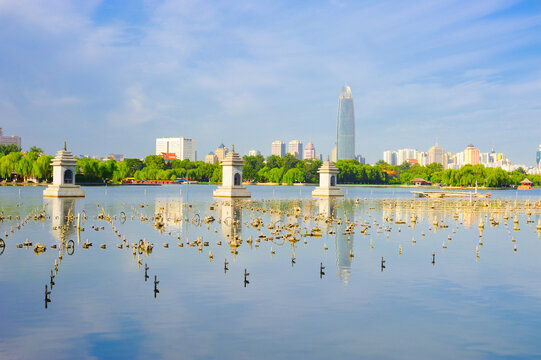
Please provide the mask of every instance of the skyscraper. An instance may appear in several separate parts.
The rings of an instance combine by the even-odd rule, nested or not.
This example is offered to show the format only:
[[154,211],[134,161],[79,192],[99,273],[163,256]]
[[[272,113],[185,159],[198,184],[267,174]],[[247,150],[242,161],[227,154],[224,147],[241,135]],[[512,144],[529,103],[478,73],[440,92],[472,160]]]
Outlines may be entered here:
[[316,155],[315,154],[315,148],[312,143],[311,140],[307,145],[304,151],[304,159],[315,159]]
[[272,155],[276,155],[282,157],[285,155],[285,143],[279,140],[275,140],[277,141],[273,141],[272,146]]
[[429,149],[428,154],[428,164],[437,163],[443,165],[444,165],[444,149],[437,144],[437,141],[436,144]]
[[536,162],[538,167],[541,168],[541,144],[540,144],[538,149],[536,153]]
[[464,151],[464,164],[478,165],[480,162],[480,151],[471,144],[469,144],[467,148]]
[[302,159],[303,153],[303,143],[298,140],[293,140],[289,142],[288,150],[289,154],[293,155],[296,159]]
[[344,86],[341,91],[339,98],[337,121],[337,160],[346,159],[355,159],[355,121],[353,100],[351,90],[349,86]]

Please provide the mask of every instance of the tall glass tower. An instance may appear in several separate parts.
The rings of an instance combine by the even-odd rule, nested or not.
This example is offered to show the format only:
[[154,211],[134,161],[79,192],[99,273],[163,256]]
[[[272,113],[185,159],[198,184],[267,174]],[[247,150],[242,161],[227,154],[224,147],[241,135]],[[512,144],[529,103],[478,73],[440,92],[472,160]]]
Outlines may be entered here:
[[355,121],[353,100],[351,90],[349,86],[344,86],[341,91],[339,98],[337,121],[337,160],[348,159],[355,159]]

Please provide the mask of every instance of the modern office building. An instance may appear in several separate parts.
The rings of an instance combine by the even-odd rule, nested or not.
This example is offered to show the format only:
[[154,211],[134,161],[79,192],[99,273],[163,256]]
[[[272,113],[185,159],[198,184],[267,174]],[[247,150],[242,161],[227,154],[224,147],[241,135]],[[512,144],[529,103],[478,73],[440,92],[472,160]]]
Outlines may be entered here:
[[353,99],[351,90],[349,86],[344,86],[341,91],[338,104],[337,125],[337,160],[346,159],[355,159],[355,120]]
[[437,163],[443,165],[444,165],[444,149],[437,144],[437,141],[436,144],[429,149],[428,154],[428,164]]
[[297,140],[293,140],[289,142],[288,149],[288,153],[292,155],[297,159],[302,159],[303,153],[303,145],[301,141]]
[[286,151],[285,148],[285,143],[279,140],[275,140],[277,141],[273,141],[272,146],[272,150],[271,154],[274,155],[282,157],[284,156]]
[[464,151],[464,164],[478,165],[480,162],[480,151],[471,144],[469,144],[467,148]]
[[250,156],[256,156],[261,154],[259,150],[250,150],[248,154]]
[[21,137],[17,136],[4,136],[2,130],[2,128],[0,128],[0,145],[15,145],[20,148],[21,148]]
[[312,143],[311,140],[307,145],[304,151],[304,159],[315,159],[316,157],[315,148]]
[[188,138],[182,137],[178,137],[174,138],[156,138],[156,155],[160,155],[164,153],[169,154],[174,153],[177,159],[183,160],[187,159],[191,161],[196,161],[196,152],[195,139]]
[[540,144],[536,153],[536,161],[537,167],[541,168],[541,144]]

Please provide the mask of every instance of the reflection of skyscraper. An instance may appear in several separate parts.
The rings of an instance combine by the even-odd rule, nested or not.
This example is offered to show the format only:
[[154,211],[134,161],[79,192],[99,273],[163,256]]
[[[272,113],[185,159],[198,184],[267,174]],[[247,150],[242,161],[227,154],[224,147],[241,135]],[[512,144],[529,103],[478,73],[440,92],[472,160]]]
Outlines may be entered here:
[[[347,225],[344,220],[336,229],[335,240],[335,246],[337,270],[337,275],[339,276],[343,283],[347,283],[351,273],[351,263],[352,259],[349,252],[353,250],[354,234],[344,234]],[[355,215],[354,210],[355,205],[354,201],[350,201],[344,200],[337,209],[337,213],[336,217],[344,219],[347,217],[349,220],[353,220]]]
[[355,159],[355,121],[353,100],[351,90],[349,86],[344,86],[341,91],[339,99],[337,123],[337,160],[346,159]]

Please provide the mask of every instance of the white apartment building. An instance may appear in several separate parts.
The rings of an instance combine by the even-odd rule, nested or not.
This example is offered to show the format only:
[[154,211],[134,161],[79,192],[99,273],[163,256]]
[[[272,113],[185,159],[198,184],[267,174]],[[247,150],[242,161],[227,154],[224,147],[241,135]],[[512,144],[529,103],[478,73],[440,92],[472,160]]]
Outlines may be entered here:
[[398,153],[397,151],[389,150],[383,152],[383,159],[387,164],[392,165],[398,165],[397,163]]
[[156,138],[156,155],[160,155],[163,153],[174,153],[178,160],[182,160],[187,159],[191,161],[196,161],[196,144],[195,139],[188,138],[182,137],[177,137],[173,138]]
[[282,157],[285,155],[285,143],[281,141],[277,140],[272,142],[272,153],[270,154]]

